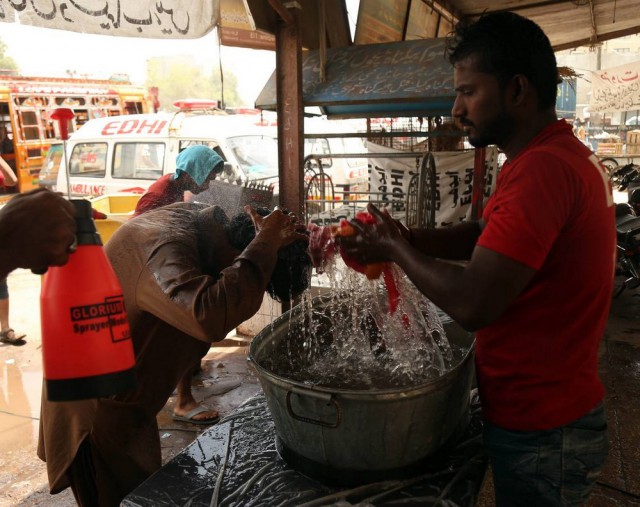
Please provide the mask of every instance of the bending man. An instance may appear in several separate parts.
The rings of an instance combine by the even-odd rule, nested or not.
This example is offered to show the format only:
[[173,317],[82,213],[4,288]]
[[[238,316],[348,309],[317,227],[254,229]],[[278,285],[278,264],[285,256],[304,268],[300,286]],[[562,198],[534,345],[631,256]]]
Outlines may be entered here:
[[311,270],[304,225],[277,209],[265,217],[250,208],[230,221],[220,208],[181,203],[150,211],[123,224],[107,243],[106,252],[122,285],[136,356],[137,387],[132,391],[109,398],[68,403],[43,401],[38,455],[47,462],[50,490],[54,494],[71,485],[79,506],[117,507],[123,498],[161,466],[161,451],[156,416],[166,403],[178,382],[208,351],[212,343],[223,340],[228,332],[257,312],[266,290],[272,297],[285,301],[300,294],[309,285]]

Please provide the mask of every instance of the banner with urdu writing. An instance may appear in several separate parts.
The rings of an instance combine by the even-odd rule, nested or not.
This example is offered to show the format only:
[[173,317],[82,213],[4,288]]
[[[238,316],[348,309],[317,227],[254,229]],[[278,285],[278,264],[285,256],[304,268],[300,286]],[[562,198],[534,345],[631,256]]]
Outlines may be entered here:
[[636,62],[603,70],[592,72],[590,108],[591,112],[623,111],[640,109],[640,62]]
[[[434,197],[436,228],[451,225],[471,219],[471,204],[473,184],[474,150],[450,152],[433,152],[436,169],[436,188]],[[405,210],[410,182],[413,175],[417,174],[416,159],[375,157],[375,153],[392,153],[396,151],[368,141],[367,148],[372,155],[369,159],[369,183],[372,200],[388,203],[395,215]],[[494,146],[486,149],[485,167],[484,196],[486,200],[494,190],[498,167],[498,152]],[[422,154],[416,154],[419,158]]]
[[84,33],[117,36],[157,38],[172,38],[191,39],[203,37],[217,25],[220,8],[219,0],[138,0],[125,2],[120,0],[84,1],[49,0],[48,2],[4,2],[0,1],[0,22],[17,22],[21,24]]

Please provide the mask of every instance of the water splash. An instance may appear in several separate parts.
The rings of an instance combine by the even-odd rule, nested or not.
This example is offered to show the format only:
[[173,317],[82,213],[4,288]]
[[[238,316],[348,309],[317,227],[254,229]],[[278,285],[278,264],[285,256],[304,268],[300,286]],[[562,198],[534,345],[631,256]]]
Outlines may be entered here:
[[290,313],[287,338],[280,341],[263,361],[263,366],[277,375],[308,384],[334,388],[366,390],[408,387],[432,381],[456,366],[467,351],[450,346],[438,310],[429,300],[425,298],[397,266],[393,265],[393,273],[401,296],[396,311],[391,313],[383,280],[369,280],[363,275],[345,267],[337,255],[326,265],[320,283],[325,287],[324,304],[315,306],[309,290],[304,294],[296,318]]

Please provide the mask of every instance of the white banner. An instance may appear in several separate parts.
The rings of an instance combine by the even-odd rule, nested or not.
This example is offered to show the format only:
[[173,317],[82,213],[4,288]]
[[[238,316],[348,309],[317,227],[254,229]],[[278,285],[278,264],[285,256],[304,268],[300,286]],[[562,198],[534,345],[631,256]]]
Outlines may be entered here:
[[590,112],[618,111],[623,111],[635,109],[640,109],[640,62],[637,62],[599,71],[592,72],[592,88],[590,104]]
[[[433,152],[436,168],[435,221],[436,228],[451,225],[470,219],[473,182],[474,150],[469,151],[445,152]],[[389,202],[395,215],[405,210],[409,185],[412,177],[417,171],[415,158],[376,158],[369,158],[369,181],[371,194],[370,199]],[[494,190],[498,166],[496,148],[492,147],[486,149],[484,195],[485,201]],[[368,142],[367,146],[369,153],[391,153],[395,150]],[[420,159],[423,154],[416,154]]]
[[0,0],[0,22],[17,22],[27,25],[93,34],[153,38],[195,39],[204,36],[216,26],[219,14],[219,0],[34,0]]

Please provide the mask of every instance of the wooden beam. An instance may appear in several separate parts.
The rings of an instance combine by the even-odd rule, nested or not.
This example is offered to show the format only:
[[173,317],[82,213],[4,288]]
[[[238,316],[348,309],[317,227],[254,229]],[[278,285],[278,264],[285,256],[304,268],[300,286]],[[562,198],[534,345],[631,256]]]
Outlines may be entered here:
[[284,22],[285,24],[289,25],[294,23],[294,18],[291,14],[280,0],[269,0],[270,5],[276,12]]
[[288,23],[283,20],[278,23],[276,34],[276,88],[278,123],[279,184],[279,201],[280,205],[302,217],[304,199],[303,162],[304,138],[302,72],[302,49],[298,7],[294,7],[289,12],[294,22]]
[[322,83],[326,82],[326,51],[327,47],[326,26],[326,5],[325,0],[319,0],[318,3],[319,35],[319,43],[320,69],[320,76]]

